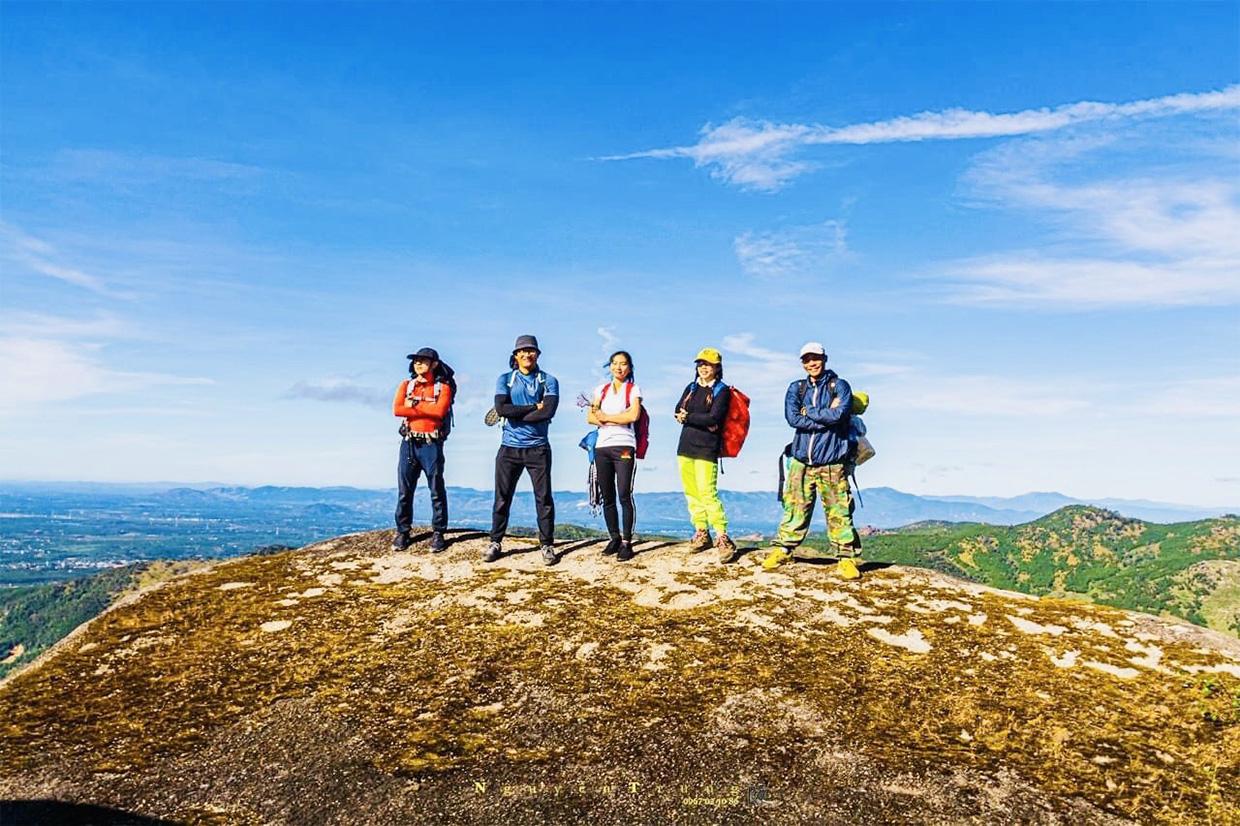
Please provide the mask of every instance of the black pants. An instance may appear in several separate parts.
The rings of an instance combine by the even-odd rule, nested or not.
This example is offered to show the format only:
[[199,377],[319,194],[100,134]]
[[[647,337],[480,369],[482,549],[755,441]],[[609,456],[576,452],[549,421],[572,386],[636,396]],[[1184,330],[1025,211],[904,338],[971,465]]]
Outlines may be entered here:
[[534,491],[540,543],[544,545],[553,544],[555,515],[551,477],[552,455],[550,445],[536,447],[520,448],[501,446],[496,456],[493,517],[491,541],[501,542],[507,531],[510,511],[516,485],[523,471],[528,471]]
[[395,515],[397,532],[405,532],[411,529],[415,489],[420,475],[425,473],[430,492],[433,516],[431,529],[441,532],[446,530],[448,525],[447,497],[444,479],[444,458],[442,441],[424,442],[406,440],[401,443],[398,462],[398,498]]
[[[613,537],[621,537],[626,541],[631,541],[635,522],[635,505],[633,497],[633,486],[636,469],[634,447],[604,447],[595,450],[595,462],[598,481],[603,500],[603,513],[609,534]],[[617,499],[623,512],[624,529],[621,535],[617,510]]]

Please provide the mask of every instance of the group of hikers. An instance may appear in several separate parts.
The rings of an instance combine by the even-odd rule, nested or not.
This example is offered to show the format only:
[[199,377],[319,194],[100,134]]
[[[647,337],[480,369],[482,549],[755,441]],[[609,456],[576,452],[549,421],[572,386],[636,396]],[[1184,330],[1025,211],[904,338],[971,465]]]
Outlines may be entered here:
[[[781,465],[783,514],[774,543],[761,564],[769,570],[787,562],[809,533],[815,500],[822,498],[831,556],[837,559],[837,573],[846,580],[859,577],[860,538],[853,524],[854,504],[849,476],[856,459],[858,404],[848,383],[826,367],[828,355],[820,342],[807,342],[799,353],[805,377],[792,382],[785,396],[785,419],[795,432]],[[558,380],[539,366],[540,349],[535,335],[519,335],[514,344],[507,370],[496,378],[493,406],[486,416],[488,426],[503,422],[501,444],[496,455],[492,525],[484,562],[500,560],[516,486],[523,472],[529,475],[535,496],[540,556],[547,566],[559,561],[554,546],[555,512],[551,478],[552,452],[547,432],[561,400]],[[693,533],[689,548],[696,553],[714,547],[721,563],[731,562],[737,551],[718,490],[719,458],[736,455],[740,444],[729,444],[729,425],[743,406],[746,426],[748,398],[724,383],[722,354],[708,346],[695,354],[695,376],[678,398],[673,415],[681,428],[676,455]],[[592,455],[592,473],[610,539],[602,552],[622,562],[632,560],[636,514],[633,491],[637,460],[644,458],[649,423],[631,354],[619,349],[607,360],[610,379],[579,400],[587,423],[596,427],[582,444]],[[456,389],[453,371],[429,346],[409,355],[410,378],[399,383],[392,412],[402,419],[394,550],[403,551],[411,545],[414,491],[421,475],[426,477],[432,504],[430,551],[439,553],[447,548],[448,507],[444,479],[444,442],[451,428]]]

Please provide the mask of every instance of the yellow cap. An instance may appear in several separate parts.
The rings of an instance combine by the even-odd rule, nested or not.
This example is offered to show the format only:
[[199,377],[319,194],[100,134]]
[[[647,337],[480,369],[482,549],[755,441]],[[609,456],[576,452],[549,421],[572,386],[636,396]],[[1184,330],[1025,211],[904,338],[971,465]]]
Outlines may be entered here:
[[702,361],[714,364],[721,364],[722,360],[720,352],[715,348],[707,347],[700,350],[696,356],[695,361]]

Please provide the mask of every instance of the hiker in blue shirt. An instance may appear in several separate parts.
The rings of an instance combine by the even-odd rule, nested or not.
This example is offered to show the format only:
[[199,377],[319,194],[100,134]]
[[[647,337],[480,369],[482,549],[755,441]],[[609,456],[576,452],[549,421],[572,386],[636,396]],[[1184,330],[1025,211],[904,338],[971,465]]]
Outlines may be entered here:
[[553,546],[555,513],[551,477],[552,456],[548,436],[549,424],[557,409],[559,394],[557,378],[539,369],[537,361],[540,353],[536,337],[531,334],[517,337],[510,360],[510,370],[500,375],[496,381],[494,410],[504,421],[501,445],[496,456],[493,519],[490,542],[483,561],[492,562],[500,558],[516,485],[523,471],[528,472],[534,489],[541,555],[546,566],[558,562]]

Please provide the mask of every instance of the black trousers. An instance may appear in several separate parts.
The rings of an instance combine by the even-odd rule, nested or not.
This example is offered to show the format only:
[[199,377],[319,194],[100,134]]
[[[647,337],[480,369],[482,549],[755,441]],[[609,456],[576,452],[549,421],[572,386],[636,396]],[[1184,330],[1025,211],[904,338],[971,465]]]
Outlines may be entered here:
[[415,490],[420,475],[425,474],[430,492],[432,508],[432,530],[443,532],[448,527],[448,515],[447,498],[444,477],[444,462],[443,445],[441,441],[419,442],[403,439],[400,448],[398,462],[398,497],[395,515],[396,528],[399,533],[411,530]]
[[[595,450],[595,462],[598,481],[603,500],[603,513],[609,534],[613,537],[620,537],[631,542],[635,521],[635,505],[633,497],[633,486],[636,468],[634,447],[604,447]],[[621,506],[624,528],[621,534],[617,508],[617,500]]]
[[491,541],[501,542],[507,531],[510,511],[516,485],[523,471],[529,472],[535,498],[540,544],[553,545],[555,514],[551,477],[552,456],[550,445],[536,447],[520,448],[501,446],[496,456],[493,517]]

